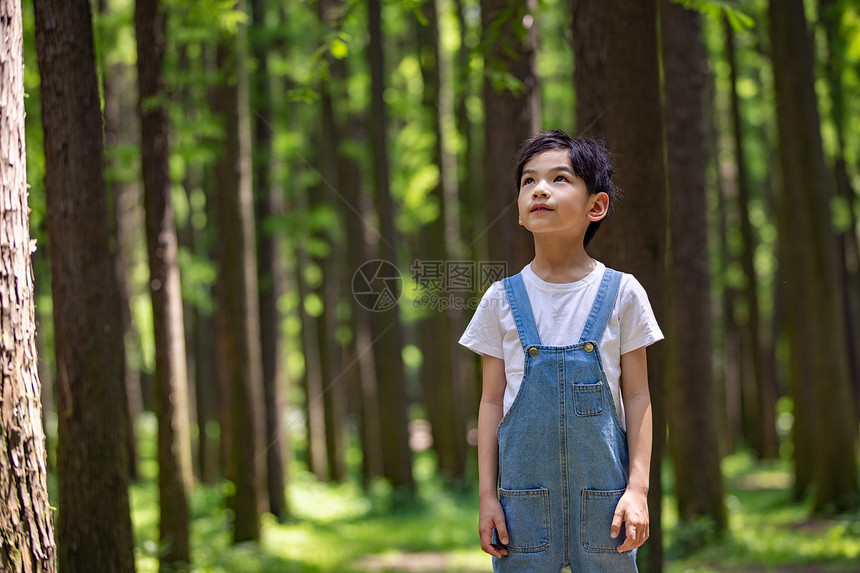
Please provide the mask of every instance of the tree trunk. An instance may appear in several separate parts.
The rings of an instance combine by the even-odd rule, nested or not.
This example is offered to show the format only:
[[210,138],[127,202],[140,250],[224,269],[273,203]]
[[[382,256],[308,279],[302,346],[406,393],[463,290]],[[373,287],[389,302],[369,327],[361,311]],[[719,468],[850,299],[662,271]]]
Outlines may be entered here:
[[[219,92],[219,111],[226,127],[222,150],[216,164],[216,197],[219,234],[217,247],[219,267],[217,283],[218,309],[222,331],[223,357],[229,398],[231,479],[236,487],[231,505],[235,513],[233,538],[236,543],[260,538],[260,514],[265,508],[265,430],[262,383],[259,315],[250,150],[250,127],[247,74],[242,65],[247,56],[246,28],[241,24],[232,37],[223,38],[218,47],[217,58],[222,83]],[[239,0],[236,10],[244,11],[244,2]]]
[[485,55],[485,71],[483,91],[484,105],[484,183],[487,226],[483,233],[488,237],[490,261],[506,261],[513,271],[517,271],[534,258],[534,247],[531,235],[516,224],[518,214],[516,209],[517,187],[513,179],[514,159],[524,140],[539,130],[540,114],[535,112],[536,106],[534,100],[539,97],[534,58],[534,49],[524,22],[533,22],[526,1],[481,0],[482,44]]
[[[412,456],[409,448],[407,416],[408,399],[404,382],[404,367],[402,359],[402,328],[397,304],[390,306],[386,303],[370,316],[375,368],[377,375],[383,474],[395,488],[413,492]],[[376,213],[379,221],[378,258],[397,268],[397,254],[395,246],[398,240],[394,225],[394,207],[390,192],[387,140],[387,115],[383,95],[385,87],[380,0],[367,0],[370,34],[368,56],[371,75],[371,103],[370,124]]]
[[578,135],[584,137],[602,137],[607,133],[606,120],[607,107],[605,78],[607,57],[605,36],[607,32],[607,3],[593,0],[571,0],[571,9],[573,16],[573,32],[572,36],[575,59],[574,76],[576,111],[576,126]]
[[[578,7],[579,14],[590,14],[595,20],[575,22],[574,35],[585,27],[593,27],[590,33],[605,40],[598,45],[575,41],[577,67],[584,61],[604,62],[603,56],[597,57],[589,51],[606,49],[604,73],[598,63],[593,78],[577,73],[576,98],[584,103],[577,113],[579,123],[589,137],[604,137],[617,161],[616,182],[624,192],[624,199],[613,216],[602,226],[589,249],[608,265],[635,275],[647,291],[657,318],[662,324],[664,316],[664,288],[666,269],[666,198],[657,41],[657,0],[630,3],[619,0],[577,0],[594,5]],[[661,465],[665,447],[665,411],[663,403],[664,352],[662,344],[648,350],[648,375],[652,398],[653,438],[649,503],[651,537],[637,558],[645,571],[654,572],[663,570]],[[597,106],[602,100],[604,109],[589,109],[586,105]]]
[[90,5],[86,0],[67,1],[43,0],[35,1],[36,41],[41,81],[41,96],[46,168],[45,181],[51,262],[58,393],[58,568],[66,573],[101,571],[110,572],[134,571],[133,541],[129,511],[127,450],[125,444],[125,398],[123,371],[124,354],[118,290],[109,247],[105,195],[102,123],[95,63]]
[[254,173],[254,181],[257,219],[262,226],[257,239],[257,258],[260,278],[259,293],[263,387],[265,398],[266,458],[269,510],[279,521],[284,521],[288,515],[283,450],[283,431],[281,421],[283,407],[281,390],[279,386],[281,367],[279,356],[280,342],[280,316],[277,306],[277,299],[282,289],[282,274],[278,264],[277,244],[276,237],[264,227],[269,217],[278,214],[278,204],[270,176],[273,148],[271,90],[268,67],[268,47],[264,41],[266,6],[265,0],[251,0],[253,34],[252,54],[257,63],[254,78],[255,117],[254,124],[254,153],[256,157]]
[[840,32],[840,21],[841,13],[839,5],[835,0],[819,0],[820,23],[825,29],[828,47],[825,68],[831,103],[831,117],[837,140],[836,156],[834,160],[834,172],[836,184],[836,195],[843,201],[848,214],[848,225],[839,231],[839,268],[843,305],[846,311],[846,338],[849,364],[855,401],[855,417],[860,421],[860,247],[857,236],[858,222],[857,216],[858,196],[852,185],[845,156],[846,147],[845,136],[845,95],[842,78],[845,61],[846,41]]
[[[321,377],[323,384],[322,401],[325,429],[325,448],[328,479],[339,482],[346,478],[345,421],[346,413],[345,388],[348,384],[348,370],[336,336],[338,325],[337,310],[345,261],[340,244],[347,239],[334,229],[329,229],[324,239],[328,245],[328,253],[314,258],[314,262],[321,272],[321,281],[315,290],[322,303],[322,313],[316,318],[317,340],[320,357]],[[341,183],[335,123],[330,81],[322,80],[320,88],[321,118],[320,141],[320,192],[311,195],[311,201],[314,207],[338,212],[338,204],[342,202],[334,195],[340,193]],[[319,2],[319,16],[323,22],[331,21],[325,12],[334,8],[325,2]],[[344,216],[355,216],[352,212]],[[342,227],[340,221],[336,228]]]
[[[423,389],[439,470],[448,479],[456,482],[464,478],[466,469],[466,434],[461,386],[452,341],[456,339],[451,329],[455,311],[445,304],[423,309],[426,315],[419,329],[423,356],[421,376]],[[422,230],[423,251],[430,260],[414,262],[433,265],[444,272],[448,260],[457,259],[448,252],[448,245],[457,246],[452,233],[446,231],[454,226],[449,224],[450,201],[456,200],[456,173],[454,183],[450,181],[451,162],[445,160],[446,154],[443,138],[445,117],[442,88],[443,84],[442,69],[444,65],[439,36],[439,20],[435,0],[428,0],[421,9],[425,22],[418,23],[418,46],[430,46],[433,50],[422,53],[421,64],[424,87],[424,107],[430,124],[428,128],[435,136],[433,162],[440,170],[438,183],[429,196],[438,204],[438,216]],[[440,284],[426,285],[427,294],[438,296],[440,301],[458,293],[445,289],[444,275]],[[413,280],[417,273],[413,267]],[[417,272],[422,273],[420,263]]]
[[42,424],[41,387],[38,369],[33,273],[30,255],[34,248],[30,241],[28,196],[26,178],[23,37],[21,4],[15,0],[1,0],[0,6],[0,118],[0,235],[4,238],[0,247],[0,312],[2,316],[2,342],[0,348],[0,493],[4,506],[0,516],[0,569],[13,573],[52,573],[56,571],[56,547],[54,541],[54,522],[47,490],[47,465],[46,442]]
[[135,19],[139,96],[138,109],[141,125],[141,156],[146,214],[146,225],[155,348],[155,406],[158,423],[158,476],[160,511],[160,543],[166,548],[159,560],[165,564],[190,562],[189,531],[189,498],[192,481],[187,372],[182,302],[177,254],[177,241],[172,202],[169,172],[169,125],[164,100],[164,13],[158,1],[136,0]]
[[759,303],[757,274],[754,262],[756,243],[750,217],[751,194],[744,150],[737,82],[738,74],[734,43],[734,35],[728,19],[724,18],[723,23],[730,74],[730,92],[735,162],[737,167],[737,197],[741,236],[741,262],[745,280],[743,294],[748,306],[743,339],[747,343],[740,345],[753,364],[750,373],[753,379],[749,385],[754,390],[745,396],[744,404],[748,412],[745,418],[751,426],[749,434],[750,443],[760,458],[773,459],[778,457],[778,437],[776,431],[776,393],[775,382],[768,374],[765,347],[762,337],[762,314]]
[[[119,167],[116,155],[122,145],[127,145],[138,133],[137,123],[128,121],[134,109],[129,82],[129,66],[123,63],[109,62],[104,52],[101,65],[104,108],[106,171],[106,183],[109,211],[113,215],[110,220],[111,241],[115,243],[114,261],[121,300],[123,338],[126,343],[125,382],[128,408],[126,433],[129,464],[129,476],[131,481],[138,480],[137,450],[134,423],[142,409],[141,378],[138,362],[140,354],[139,335],[133,322],[130,305],[131,287],[128,278],[129,262],[132,258],[132,243],[136,237],[133,231],[142,227],[137,218],[139,214],[138,202],[140,193],[138,186],[117,176],[115,172]],[[99,0],[99,17],[105,21],[111,14],[109,0]]]
[[671,253],[669,278],[671,306],[668,310],[667,337],[672,342],[667,353],[666,408],[670,441],[669,445],[676,481],[678,510],[682,521],[689,523],[704,517],[710,520],[718,530],[725,529],[726,523],[715,409],[717,395],[713,381],[711,336],[712,328],[706,185],[707,144],[704,127],[705,82],[710,80],[707,69],[707,58],[701,36],[700,14],[668,0],[661,0],[661,25],[665,95],[667,176],[669,185]]
[[[796,415],[804,414],[812,420],[814,450],[813,481],[815,488],[813,512],[842,511],[856,507],[859,500],[855,461],[856,431],[849,379],[842,309],[839,297],[826,294],[838,292],[833,230],[829,206],[833,193],[823,154],[814,81],[812,46],[806,25],[802,0],[770,2],[768,11],[773,58],[782,181],[779,227],[787,309],[785,317],[792,361],[792,379]],[[811,391],[811,401],[800,393],[801,387]]]

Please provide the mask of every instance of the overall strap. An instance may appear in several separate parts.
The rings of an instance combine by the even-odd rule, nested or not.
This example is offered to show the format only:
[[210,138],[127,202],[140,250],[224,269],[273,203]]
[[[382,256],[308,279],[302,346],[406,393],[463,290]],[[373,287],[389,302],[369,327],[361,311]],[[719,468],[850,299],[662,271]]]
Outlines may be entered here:
[[531,306],[521,273],[514,275],[503,280],[508,299],[515,321],[520,340],[524,350],[528,351],[529,347],[541,344],[536,324],[533,315]]
[[607,324],[616,300],[622,274],[612,269],[606,268],[600,285],[599,290],[581,337],[580,343],[588,341],[598,342],[602,336]]

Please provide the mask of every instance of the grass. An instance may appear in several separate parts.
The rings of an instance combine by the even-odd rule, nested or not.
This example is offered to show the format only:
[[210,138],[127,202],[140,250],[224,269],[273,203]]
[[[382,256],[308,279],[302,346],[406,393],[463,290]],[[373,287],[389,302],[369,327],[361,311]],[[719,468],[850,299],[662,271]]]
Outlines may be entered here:
[[[480,551],[476,535],[477,501],[475,492],[450,492],[434,474],[434,461],[424,453],[416,458],[415,472],[420,489],[416,500],[401,504],[383,482],[376,483],[367,494],[355,483],[323,484],[301,471],[291,477],[288,493],[293,518],[283,525],[266,516],[260,543],[231,544],[228,511],[224,508],[225,486],[197,486],[192,497],[193,572],[230,573],[474,573],[491,571],[490,558]],[[669,573],[742,572],[860,572],[860,514],[831,519],[809,519],[808,505],[790,500],[791,475],[786,461],[761,465],[743,453],[726,458],[723,467],[728,492],[729,530],[718,536],[706,522],[679,527],[670,480],[664,505],[666,569]],[[154,447],[154,438],[142,442],[145,474],[151,477],[132,487],[132,510],[136,536],[137,570],[141,573],[157,573],[158,506],[153,463],[146,449]]]

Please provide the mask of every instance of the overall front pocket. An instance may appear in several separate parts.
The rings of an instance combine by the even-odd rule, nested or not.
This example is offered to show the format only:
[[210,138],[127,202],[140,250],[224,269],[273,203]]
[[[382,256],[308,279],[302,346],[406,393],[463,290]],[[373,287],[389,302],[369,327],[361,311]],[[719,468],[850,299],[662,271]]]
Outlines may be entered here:
[[603,382],[599,381],[593,384],[573,384],[573,394],[575,411],[578,416],[592,416],[601,414],[603,411]]
[[581,541],[584,550],[590,552],[615,553],[618,546],[624,542],[625,532],[623,523],[618,537],[613,539],[611,535],[611,527],[616,507],[625,490],[586,490],[582,490],[581,531]]
[[504,511],[509,540],[506,548],[512,552],[536,552],[548,549],[550,544],[549,492],[546,488],[541,488],[525,490],[512,490],[499,488],[499,495],[500,502]]

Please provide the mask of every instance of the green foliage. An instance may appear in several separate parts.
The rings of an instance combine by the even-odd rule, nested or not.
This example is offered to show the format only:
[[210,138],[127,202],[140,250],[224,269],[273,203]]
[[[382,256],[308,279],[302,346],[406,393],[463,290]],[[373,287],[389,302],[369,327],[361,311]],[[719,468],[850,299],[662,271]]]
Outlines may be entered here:
[[718,21],[725,15],[734,30],[739,30],[753,27],[755,23],[753,19],[743,8],[748,8],[749,2],[742,0],[738,1],[724,0],[672,0],[672,1],[685,7],[685,8],[697,10],[703,14]]

